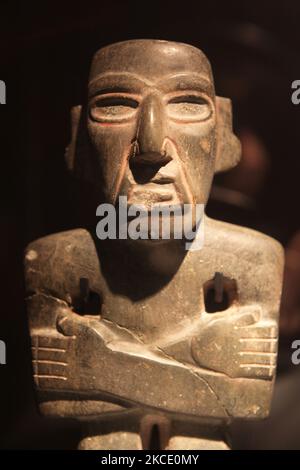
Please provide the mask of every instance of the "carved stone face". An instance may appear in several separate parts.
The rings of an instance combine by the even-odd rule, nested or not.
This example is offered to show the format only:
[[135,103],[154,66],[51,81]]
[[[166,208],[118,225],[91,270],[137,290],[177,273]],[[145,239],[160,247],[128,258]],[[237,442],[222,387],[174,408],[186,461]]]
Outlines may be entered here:
[[129,204],[143,204],[150,209],[155,204],[206,203],[208,196],[214,171],[216,150],[216,114],[214,86],[209,62],[201,51],[189,45],[157,40],[136,40],[111,45],[102,49],[95,55],[92,65],[89,84],[89,96],[87,118],[88,135],[95,154],[96,168],[92,176],[96,185],[101,182],[105,198],[109,202],[115,203],[119,195],[127,195]]

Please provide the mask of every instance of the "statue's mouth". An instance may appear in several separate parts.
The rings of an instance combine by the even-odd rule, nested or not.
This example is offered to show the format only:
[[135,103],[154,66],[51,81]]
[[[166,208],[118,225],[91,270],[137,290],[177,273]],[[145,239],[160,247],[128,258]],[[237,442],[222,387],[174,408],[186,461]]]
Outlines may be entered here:
[[173,182],[172,183],[162,182],[152,182],[142,185],[133,185],[130,189],[128,193],[128,205],[143,205],[147,210],[151,210],[155,205],[177,205],[183,203],[180,199],[179,195]]

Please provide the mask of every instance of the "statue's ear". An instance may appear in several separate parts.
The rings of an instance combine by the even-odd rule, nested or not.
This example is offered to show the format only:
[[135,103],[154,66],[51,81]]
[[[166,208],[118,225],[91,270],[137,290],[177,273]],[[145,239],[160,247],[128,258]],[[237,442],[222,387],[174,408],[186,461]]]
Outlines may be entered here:
[[220,172],[228,170],[237,165],[241,156],[241,145],[239,140],[232,131],[232,108],[230,99],[220,97],[216,97],[217,127],[217,150],[215,168],[215,172]]
[[88,139],[84,110],[81,105],[71,107],[71,140],[65,151],[65,158],[68,169],[71,173],[78,177],[83,178],[89,181],[91,174],[91,148]]

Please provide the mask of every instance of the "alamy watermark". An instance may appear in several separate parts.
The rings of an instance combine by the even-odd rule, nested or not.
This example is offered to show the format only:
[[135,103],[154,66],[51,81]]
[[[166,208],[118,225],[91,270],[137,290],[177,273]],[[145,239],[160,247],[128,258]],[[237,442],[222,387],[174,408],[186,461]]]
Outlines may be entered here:
[[155,205],[150,209],[142,204],[138,204],[128,205],[127,196],[119,196],[117,205],[105,203],[98,206],[95,214],[102,219],[97,223],[96,230],[97,237],[102,240],[108,239],[157,240],[185,240],[185,250],[195,251],[201,249],[204,243],[204,204],[160,205]]
[[294,105],[298,105],[300,102],[300,80],[294,80],[292,83],[291,87],[293,91],[291,96],[291,100]]
[[0,365],[5,365],[6,363],[6,345],[4,341],[0,340]]
[[6,85],[4,81],[2,80],[0,80],[0,104],[6,104]]
[[291,356],[291,360],[294,365],[299,365],[300,363],[300,340],[294,340],[292,343],[291,348],[295,350],[292,354]]

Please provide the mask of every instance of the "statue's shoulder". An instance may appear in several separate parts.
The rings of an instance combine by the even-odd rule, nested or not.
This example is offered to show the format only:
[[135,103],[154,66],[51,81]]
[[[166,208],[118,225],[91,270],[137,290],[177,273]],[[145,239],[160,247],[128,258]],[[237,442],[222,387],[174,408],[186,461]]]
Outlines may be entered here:
[[42,269],[45,264],[52,265],[54,261],[61,261],[61,263],[70,261],[70,257],[74,257],[86,256],[86,253],[94,248],[94,243],[90,233],[84,229],[75,229],[67,231],[61,232],[48,235],[33,241],[26,247],[25,254],[25,268],[32,265],[32,261],[37,266],[39,265]]
[[24,264],[26,292],[30,295],[36,293],[42,293],[68,299],[77,290],[80,283],[80,278],[94,279],[99,273],[99,268],[97,251],[91,234],[86,229],[74,229],[49,235],[36,240],[30,243],[25,250]]
[[284,251],[282,245],[275,239],[265,234],[249,228],[236,225],[229,223],[207,218],[205,227],[206,233],[206,239],[209,246],[218,246],[226,252],[231,253],[243,253],[243,260],[247,255],[247,258],[255,263],[262,262],[260,263],[269,262],[282,266],[284,258]]

